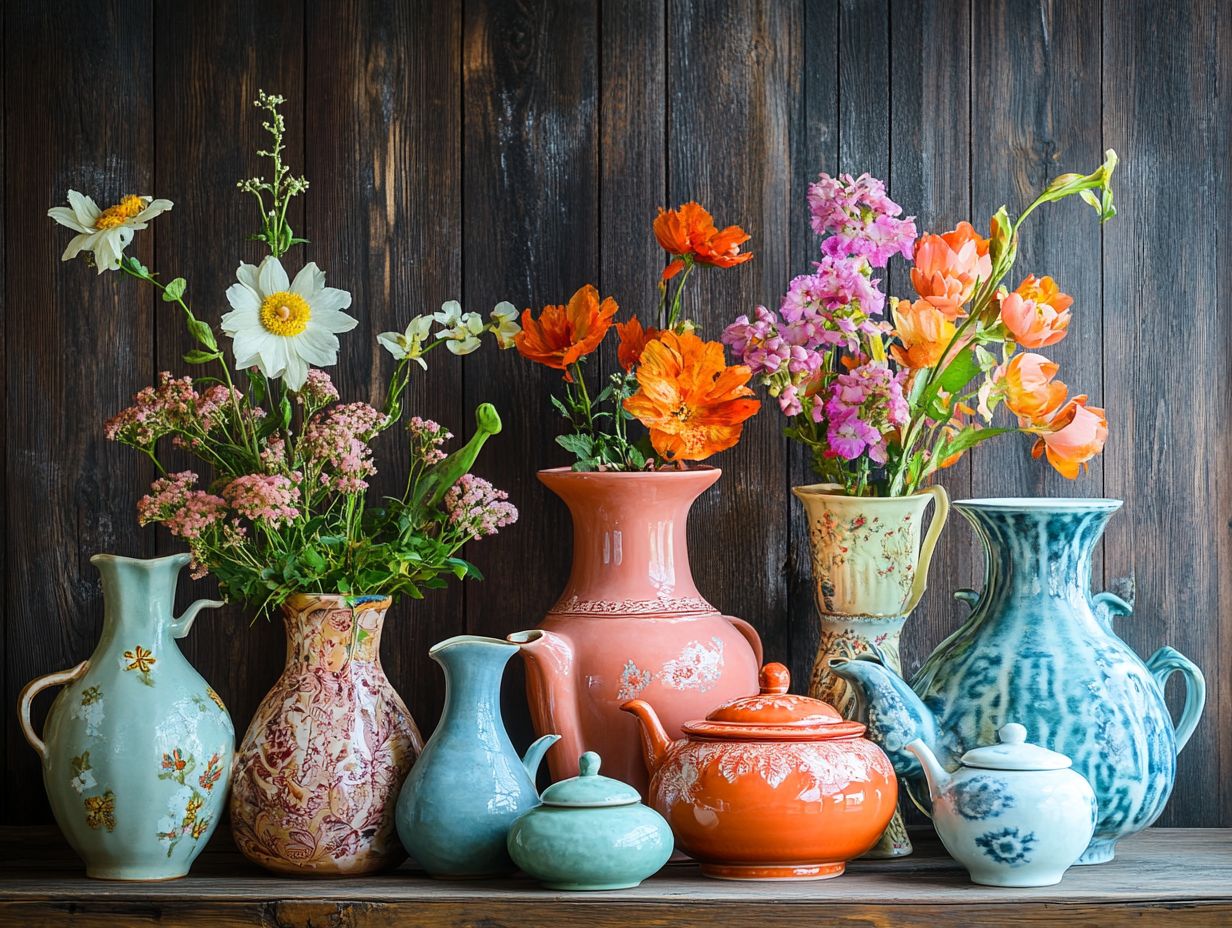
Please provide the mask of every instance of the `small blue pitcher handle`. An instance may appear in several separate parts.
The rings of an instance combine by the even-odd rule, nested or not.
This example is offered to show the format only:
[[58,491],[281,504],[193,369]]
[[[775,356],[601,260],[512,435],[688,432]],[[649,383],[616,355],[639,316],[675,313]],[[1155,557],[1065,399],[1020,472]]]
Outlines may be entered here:
[[1206,686],[1204,675],[1196,665],[1172,647],[1162,647],[1146,661],[1146,665],[1154,677],[1162,693],[1168,680],[1173,673],[1180,672],[1184,675],[1186,690],[1185,704],[1175,728],[1178,753],[1184,748],[1200,719],[1205,703]]

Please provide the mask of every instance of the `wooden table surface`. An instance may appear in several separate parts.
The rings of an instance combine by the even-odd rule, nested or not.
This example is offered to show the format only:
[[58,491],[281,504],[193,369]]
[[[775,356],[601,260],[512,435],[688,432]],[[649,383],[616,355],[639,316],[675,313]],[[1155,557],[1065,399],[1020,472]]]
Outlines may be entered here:
[[543,890],[526,878],[476,882],[436,882],[408,868],[380,876],[342,880],[286,879],[267,874],[240,858],[223,836],[198,860],[190,877],[166,883],[126,883],[89,880],[58,834],[44,829],[0,829],[0,925],[7,926],[260,926],[271,928],[362,928],[369,926],[444,926],[600,928],[631,925],[754,928],[857,926],[861,928],[933,928],[1018,925],[1115,926],[1232,926],[1232,829],[1155,829],[1122,843],[1116,862],[1071,869],[1060,886],[1034,889],[1002,889],[972,885],[958,865],[925,838],[915,856],[895,861],[857,861],[842,878],[817,882],[764,884],[714,881],[700,876],[694,864],[673,864],[637,889],[617,892],[563,893]]

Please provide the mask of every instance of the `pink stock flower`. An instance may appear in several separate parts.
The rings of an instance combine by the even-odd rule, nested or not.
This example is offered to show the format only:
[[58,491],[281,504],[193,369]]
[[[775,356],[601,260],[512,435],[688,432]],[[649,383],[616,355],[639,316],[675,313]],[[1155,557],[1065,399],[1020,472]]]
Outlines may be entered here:
[[857,256],[866,258],[873,267],[885,267],[892,255],[899,254],[910,260],[916,233],[914,218],[898,219],[902,212],[902,208],[888,197],[883,182],[865,173],[854,179],[849,173],[834,178],[823,172],[809,188],[808,193],[812,227],[819,236],[826,237],[822,245],[823,253],[831,257]]
[[799,388],[794,384],[788,384],[782,390],[777,398],[782,413],[790,418],[803,413],[802,401],[799,396]]
[[886,365],[875,362],[867,362],[835,378],[830,388],[830,395],[823,407],[813,406],[813,417],[820,422],[823,409],[827,425],[827,438],[831,454],[852,461],[865,452],[874,463],[883,464],[887,461],[887,435],[907,423],[910,410],[903,393],[903,384],[907,374],[905,370],[894,374]]
[[499,529],[514,523],[518,517],[517,509],[508,501],[508,495],[505,491],[496,489],[488,481],[470,474],[465,474],[445,493],[444,502],[450,526],[461,533],[475,539],[495,534]]
[[720,340],[756,375],[773,374],[790,360],[791,348],[778,332],[778,318],[763,305],[755,308],[755,318],[751,322],[747,315],[741,315],[723,331]]
[[235,478],[224,487],[223,494],[228,504],[241,515],[254,522],[262,521],[272,528],[277,528],[297,518],[300,514],[295,505],[300,500],[300,492],[296,480],[281,474],[270,475],[252,474]]
[[192,542],[200,538],[203,533],[223,520],[226,514],[226,501],[220,497],[195,489],[199,477],[194,472],[187,471],[170,474],[153,482],[150,493],[138,501],[137,509],[139,524],[143,526],[155,523],[163,524],[176,536]]
[[174,431],[185,428],[195,411],[197,397],[191,377],[175,378],[168,372],[161,372],[158,387],[145,387],[135,395],[133,405],[123,410],[105,424],[104,433],[109,440],[120,441],[139,446],[150,446],[160,438]]

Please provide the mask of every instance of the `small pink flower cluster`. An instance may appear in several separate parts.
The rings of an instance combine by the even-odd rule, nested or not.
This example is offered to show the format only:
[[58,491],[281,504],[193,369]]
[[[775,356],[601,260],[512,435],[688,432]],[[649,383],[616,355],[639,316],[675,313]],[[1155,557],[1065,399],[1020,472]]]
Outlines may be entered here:
[[[908,371],[904,369],[895,374],[883,363],[867,361],[847,373],[838,375],[830,386],[830,395],[824,405],[827,427],[828,453],[846,460],[854,460],[867,451],[869,458],[877,464],[885,464],[887,460],[887,434],[906,424],[909,416],[909,407],[902,390]],[[821,421],[821,407],[813,406],[814,421]]]
[[451,527],[475,539],[496,534],[499,529],[514,523],[519,516],[515,506],[508,502],[508,494],[504,491],[495,489],[490,482],[470,474],[465,474],[445,493],[444,502]]
[[312,368],[307,372],[307,379],[297,395],[297,399],[313,409],[318,409],[337,401],[340,396],[329,375],[323,370]]
[[276,528],[297,518],[300,514],[296,504],[300,499],[298,480],[281,474],[268,475],[252,474],[238,477],[229,482],[223,490],[226,502],[241,515],[252,521],[262,521],[272,528]]
[[440,447],[454,436],[436,421],[415,416],[408,421],[412,457],[426,467],[436,464],[445,459],[446,454]]
[[832,257],[855,256],[866,258],[873,267],[884,267],[895,253],[911,260],[916,233],[913,217],[898,219],[902,212],[901,207],[887,196],[883,182],[865,173],[854,179],[849,173],[834,178],[823,172],[808,190],[812,227],[819,236],[828,236],[822,243],[823,253]]
[[133,405],[123,410],[105,424],[105,434],[108,439],[143,446],[151,445],[160,438],[183,426],[188,417],[195,411],[197,397],[191,377],[175,378],[168,372],[161,372],[158,387],[145,387],[135,395]]
[[225,409],[231,408],[233,401],[237,403],[242,399],[242,394],[238,389],[220,384],[215,384],[206,390],[198,399],[195,406],[195,412],[203,430],[208,433],[222,421],[222,414]]
[[169,474],[152,482],[151,493],[139,500],[137,508],[139,524],[162,523],[175,535],[191,542],[200,538],[204,532],[222,521],[226,514],[226,501],[218,496],[195,489],[199,475],[190,471]]
[[284,439],[276,433],[266,437],[264,448],[260,451],[260,459],[270,472],[275,472],[283,471],[287,466],[286,447]]
[[305,430],[301,449],[310,466],[320,471],[320,483],[343,493],[360,493],[368,488],[364,478],[377,473],[368,443],[385,420],[385,415],[366,403],[358,402],[334,407],[312,420]]

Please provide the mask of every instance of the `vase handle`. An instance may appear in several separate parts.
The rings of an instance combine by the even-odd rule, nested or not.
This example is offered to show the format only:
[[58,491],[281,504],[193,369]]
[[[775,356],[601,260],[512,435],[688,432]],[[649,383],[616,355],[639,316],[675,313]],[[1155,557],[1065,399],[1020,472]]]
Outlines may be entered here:
[[935,504],[934,512],[926,535],[921,547],[915,575],[907,602],[902,611],[905,616],[915,609],[926,590],[929,567],[936,546],[947,519],[950,507],[948,492],[940,485],[932,485],[919,492],[931,496]]
[[1186,686],[1186,696],[1180,719],[1175,726],[1175,732],[1178,755],[1184,747],[1198,724],[1204,707],[1206,688],[1204,675],[1196,665],[1173,648],[1163,646],[1146,661],[1146,665],[1156,680],[1162,695],[1167,682],[1171,675],[1177,671],[1183,674]]
[[70,683],[80,678],[90,668],[88,659],[71,669],[48,674],[35,679],[24,687],[19,697],[19,719],[24,736],[30,745],[43,760],[47,757],[45,742],[35,733],[31,718],[31,709],[34,698],[45,689]]
[[722,617],[727,621],[747,640],[755,655],[756,667],[761,668],[763,661],[763,646],[759,634],[751,624],[743,619],[726,615]]

